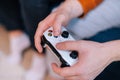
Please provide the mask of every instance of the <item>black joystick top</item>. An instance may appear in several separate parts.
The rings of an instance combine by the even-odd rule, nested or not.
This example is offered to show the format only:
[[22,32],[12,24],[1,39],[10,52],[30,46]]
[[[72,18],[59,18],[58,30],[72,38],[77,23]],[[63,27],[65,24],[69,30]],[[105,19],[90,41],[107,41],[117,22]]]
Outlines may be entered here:
[[77,51],[73,51],[70,53],[70,57],[74,59],[76,59],[78,56],[78,52]]
[[67,31],[63,31],[61,35],[63,38],[68,38],[69,37],[69,33]]

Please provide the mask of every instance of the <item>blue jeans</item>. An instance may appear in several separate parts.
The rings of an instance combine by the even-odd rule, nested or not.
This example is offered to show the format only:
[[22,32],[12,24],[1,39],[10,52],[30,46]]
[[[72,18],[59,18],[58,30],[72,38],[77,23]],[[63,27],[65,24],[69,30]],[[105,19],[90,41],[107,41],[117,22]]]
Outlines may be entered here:
[[5,25],[6,29],[10,31],[13,30],[25,30],[25,32],[27,32],[30,38],[33,49],[34,47],[35,49],[34,44],[34,36],[38,23],[42,20],[50,13],[53,6],[60,3],[60,2],[64,0],[1,0],[0,3],[0,23],[4,25]]

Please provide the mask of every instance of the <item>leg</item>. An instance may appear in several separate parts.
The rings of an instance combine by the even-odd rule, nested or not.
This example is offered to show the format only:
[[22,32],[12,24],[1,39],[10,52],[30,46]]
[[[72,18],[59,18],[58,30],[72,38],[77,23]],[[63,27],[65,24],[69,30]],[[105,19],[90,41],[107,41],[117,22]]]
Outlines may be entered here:
[[[0,7],[0,21],[4,26],[5,24],[6,29],[10,32],[8,32],[10,41],[10,55],[8,57],[8,61],[13,64],[19,64],[21,60],[21,54],[24,48],[28,47],[30,44],[29,40],[27,36],[28,35],[26,35],[21,31],[24,29],[24,25],[23,25],[21,17],[20,10],[19,2],[16,0],[3,0],[2,2],[1,0]],[[19,44],[19,48],[18,46]]]
[[25,80],[45,80],[46,72],[46,62],[45,57],[41,55],[39,56],[37,52],[35,50],[36,54],[35,52],[32,59],[32,63],[29,70],[27,72],[25,76]]
[[[49,14],[50,10],[48,6],[49,4],[49,0],[20,0],[22,15],[26,28],[27,31],[29,35],[31,42],[33,48],[35,49],[34,44],[34,35],[39,21],[41,21],[43,19]],[[42,55],[37,56],[39,55],[35,55],[39,53],[36,52],[38,51],[34,51],[35,54],[34,55],[33,58],[32,62],[31,67],[28,71],[25,77],[26,79],[27,80],[44,80],[45,75],[46,71],[46,68],[45,57]]]
[[24,33],[22,32],[24,31],[18,30],[12,30],[14,31],[9,31],[9,35],[10,47],[10,55],[8,57],[8,62],[12,64],[20,64],[22,57],[22,51],[28,47],[30,46],[30,42],[28,36]]

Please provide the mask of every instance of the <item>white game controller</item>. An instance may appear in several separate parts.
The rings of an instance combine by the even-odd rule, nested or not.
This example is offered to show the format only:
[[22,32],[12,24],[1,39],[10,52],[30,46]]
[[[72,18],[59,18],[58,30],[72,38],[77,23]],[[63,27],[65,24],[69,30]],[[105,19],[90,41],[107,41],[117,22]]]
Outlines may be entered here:
[[54,36],[53,33],[53,28],[51,27],[43,33],[42,42],[46,44],[47,44],[48,47],[52,50],[55,55],[60,61],[61,63],[61,67],[68,67],[74,65],[76,62],[77,64],[78,58],[78,53],[75,51],[71,51],[59,50],[56,48],[56,44],[60,42],[69,41],[70,40],[75,41],[75,40],[64,27],[62,27],[62,31],[61,35],[57,36]]

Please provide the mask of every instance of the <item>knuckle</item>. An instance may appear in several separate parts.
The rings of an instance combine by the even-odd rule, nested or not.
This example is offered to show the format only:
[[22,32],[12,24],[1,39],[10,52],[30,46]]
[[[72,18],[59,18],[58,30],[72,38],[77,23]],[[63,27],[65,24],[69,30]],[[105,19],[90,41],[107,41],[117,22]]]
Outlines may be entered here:
[[43,24],[43,21],[41,21],[38,23],[38,27],[42,25],[40,24]]
[[59,75],[63,77],[65,77],[64,71],[63,73],[62,71]]

